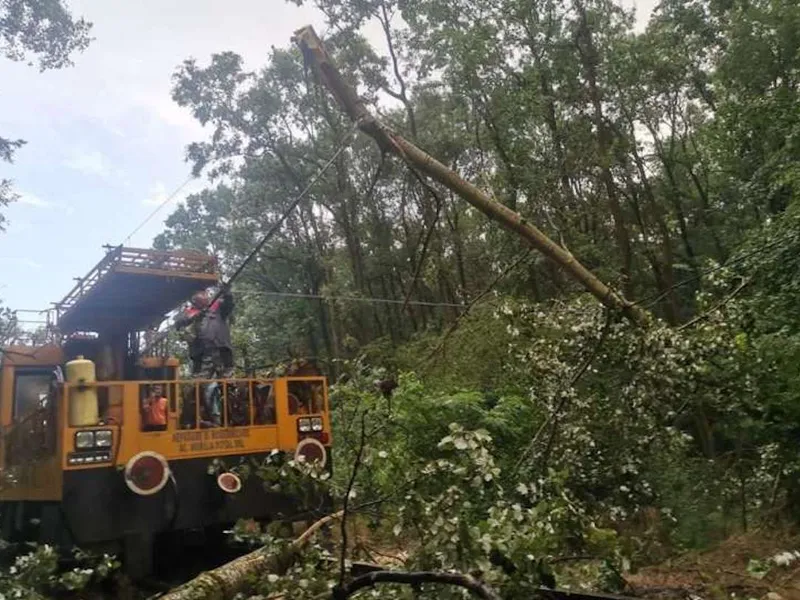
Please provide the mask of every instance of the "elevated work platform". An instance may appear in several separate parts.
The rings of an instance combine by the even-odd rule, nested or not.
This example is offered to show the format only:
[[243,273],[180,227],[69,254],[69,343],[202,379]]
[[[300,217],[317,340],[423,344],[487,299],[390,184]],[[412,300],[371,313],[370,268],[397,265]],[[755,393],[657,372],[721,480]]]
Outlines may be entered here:
[[156,324],[170,311],[199,291],[217,283],[217,264],[215,258],[204,254],[187,251],[169,251],[116,247],[109,252],[73,289],[56,307],[58,328],[63,335],[79,331],[91,331],[103,334],[119,334],[141,330]]

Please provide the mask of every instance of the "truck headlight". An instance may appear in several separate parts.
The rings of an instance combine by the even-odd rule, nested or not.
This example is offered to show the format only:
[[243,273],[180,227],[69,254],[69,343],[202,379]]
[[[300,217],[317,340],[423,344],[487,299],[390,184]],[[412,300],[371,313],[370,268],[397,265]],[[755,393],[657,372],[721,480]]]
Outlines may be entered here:
[[113,436],[111,430],[99,430],[95,432],[95,446],[99,448],[106,448],[112,446],[112,440]]
[[309,432],[311,429],[311,423],[310,419],[306,418],[300,418],[298,421],[298,430],[301,432]]
[[88,449],[93,447],[95,442],[95,431],[78,431],[75,435],[75,449]]
[[322,431],[323,427],[322,419],[319,417],[315,417],[311,419],[311,427],[312,431]]

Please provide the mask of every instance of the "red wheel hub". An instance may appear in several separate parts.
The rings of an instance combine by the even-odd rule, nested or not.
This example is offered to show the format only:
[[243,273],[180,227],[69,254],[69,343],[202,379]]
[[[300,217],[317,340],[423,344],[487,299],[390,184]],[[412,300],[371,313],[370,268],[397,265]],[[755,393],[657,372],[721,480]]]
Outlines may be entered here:
[[132,466],[131,473],[131,478],[136,485],[141,488],[147,490],[156,487],[163,477],[164,473],[164,466],[154,457],[146,456],[141,458]]
[[241,489],[242,485],[240,478],[233,473],[227,472],[219,475],[217,481],[218,486],[224,491],[228,493],[236,493]]
[[301,460],[306,463],[310,463],[317,462],[323,468],[327,461],[327,453],[324,446],[317,440],[313,438],[305,438],[298,443],[295,453],[295,460]]
[[125,481],[128,487],[135,493],[139,495],[148,495],[155,494],[163,488],[169,478],[170,472],[166,460],[160,455],[154,452],[145,451],[138,454],[129,460],[125,469]]

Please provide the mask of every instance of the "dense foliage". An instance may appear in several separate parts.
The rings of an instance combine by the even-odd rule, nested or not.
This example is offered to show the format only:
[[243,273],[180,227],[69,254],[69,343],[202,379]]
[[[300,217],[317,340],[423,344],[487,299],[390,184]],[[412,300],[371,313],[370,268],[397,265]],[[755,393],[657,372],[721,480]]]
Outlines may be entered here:
[[[791,202],[797,182],[797,7],[791,2],[730,3],[664,2],[654,13],[645,32],[635,33],[630,15],[611,2],[538,3],[503,1],[489,9],[481,3],[319,1],[333,28],[326,40],[342,71],[387,122],[549,233],[604,279],[625,290],[629,299],[658,298],[646,304],[672,325],[684,322],[697,313],[696,296],[705,287],[704,269],[733,257],[748,237],[755,248],[766,239],[760,228],[779,219]],[[521,252],[520,243],[449,192],[430,193],[401,164],[382,156],[370,140],[359,136],[240,282],[239,295],[253,299],[239,315],[246,356],[256,364],[295,355],[331,358],[352,357],[366,344],[380,339],[394,347],[455,319],[460,305],[475,297]],[[215,131],[210,139],[193,144],[187,153],[195,168],[219,177],[219,185],[194,196],[171,216],[159,245],[199,247],[223,255],[226,265],[236,265],[328,157],[351,127],[306,70],[298,51],[275,48],[265,68],[249,73],[234,53],[215,54],[207,66],[190,59],[176,72],[174,98]],[[497,292],[540,302],[571,297],[574,286],[549,263],[533,255],[496,286]],[[385,56],[358,33],[369,22],[384,33]],[[426,301],[440,306],[343,300],[352,297]],[[322,296],[329,300],[286,298],[286,293]]]
[[[357,137],[234,286],[239,299],[234,335],[241,369],[251,372],[287,358],[312,357],[326,366],[334,384],[336,463],[332,480],[318,479],[368,524],[376,541],[403,551],[407,569],[453,570],[476,574],[511,598],[544,583],[577,577],[572,558],[593,558],[580,580],[605,589],[621,589],[625,571],[683,548],[702,546],[761,521],[797,518],[800,505],[800,314],[796,299],[800,284],[800,5],[789,0],[663,0],[640,32],[631,14],[612,0],[496,0],[314,0],[327,19],[326,45],[346,78],[382,120],[548,233],[592,270],[658,318],[639,329],[584,295],[562,272],[446,190],[427,184],[364,137]],[[189,59],[175,73],[173,97],[214,133],[187,149],[194,171],[211,174],[215,185],[191,197],[170,216],[157,247],[202,249],[217,254],[230,274],[350,132],[351,126],[293,48],[272,48],[267,65],[249,72],[234,52],[216,53],[206,65]],[[291,572],[264,580],[270,592],[290,590],[292,598],[315,597],[340,578],[335,560],[326,581],[316,561],[331,551],[322,544]],[[294,465],[262,465],[268,485],[291,485]],[[372,382],[392,374],[400,379],[394,394],[380,395]],[[285,542],[258,531],[257,541],[279,546]],[[370,556],[369,548],[351,548],[350,556]]]
[[[656,7],[644,31],[635,30],[633,15],[611,0],[549,1],[315,0],[329,22],[325,41],[343,74],[385,122],[543,229],[601,277],[659,317],[650,328],[637,329],[583,296],[564,274],[446,190],[428,186],[362,136],[356,139],[239,281],[238,339],[243,369],[252,370],[287,357],[313,356],[340,378],[333,399],[337,418],[335,494],[378,504],[373,527],[409,551],[405,567],[476,571],[509,594],[547,580],[551,559],[588,553],[606,562],[592,577],[619,588],[621,571],[681,548],[701,546],[760,521],[790,516],[800,504],[798,333],[800,134],[800,6],[786,0],[665,0]],[[199,248],[222,255],[225,268],[236,266],[343,140],[351,126],[293,49],[273,49],[266,66],[250,73],[235,53],[218,53],[205,65],[189,59],[175,74],[174,98],[215,133],[187,150],[196,173],[205,170],[219,181],[171,214],[158,246]],[[388,373],[400,374],[400,386],[389,401],[369,386]]]
[[13,555],[10,565],[0,573],[0,596],[4,598],[23,598],[33,600],[73,595],[86,589],[90,584],[105,581],[121,566],[114,558],[107,555],[93,556],[76,549],[72,553],[70,560],[71,566],[65,568],[64,562],[57,549],[49,545],[27,544],[21,548],[13,548],[3,541],[0,545],[0,551],[6,556]]

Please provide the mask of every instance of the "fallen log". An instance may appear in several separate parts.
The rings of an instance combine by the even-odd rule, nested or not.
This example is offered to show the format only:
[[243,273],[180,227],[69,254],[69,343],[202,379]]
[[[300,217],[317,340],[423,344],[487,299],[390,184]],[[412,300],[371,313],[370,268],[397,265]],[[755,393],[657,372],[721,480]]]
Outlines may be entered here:
[[531,246],[555,263],[603,304],[609,308],[620,312],[634,324],[644,327],[650,320],[650,313],[625,298],[622,294],[607,285],[581,263],[566,249],[555,242],[526,218],[492,198],[486,193],[379,121],[367,108],[352,86],[344,80],[312,27],[307,26],[296,31],[293,39],[303,54],[305,63],[311,67],[342,109],[354,123],[358,124],[359,129],[374,139],[381,149],[401,158],[416,170],[449,189],[503,227],[517,234]]
[[333,589],[332,596],[333,600],[345,600],[360,590],[374,587],[379,583],[397,583],[417,586],[423,583],[433,583],[460,587],[467,590],[474,596],[483,600],[500,600],[500,596],[484,583],[468,575],[456,573],[420,572],[376,571],[358,577],[342,587],[337,586]]
[[249,586],[257,576],[273,573],[282,575],[291,567],[313,535],[327,524],[342,517],[345,511],[340,511],[320,519],[314,523],[279,554],[271,554],[261,548],[210,571],[201,574],[160,598],[160,600],[229,600]]

